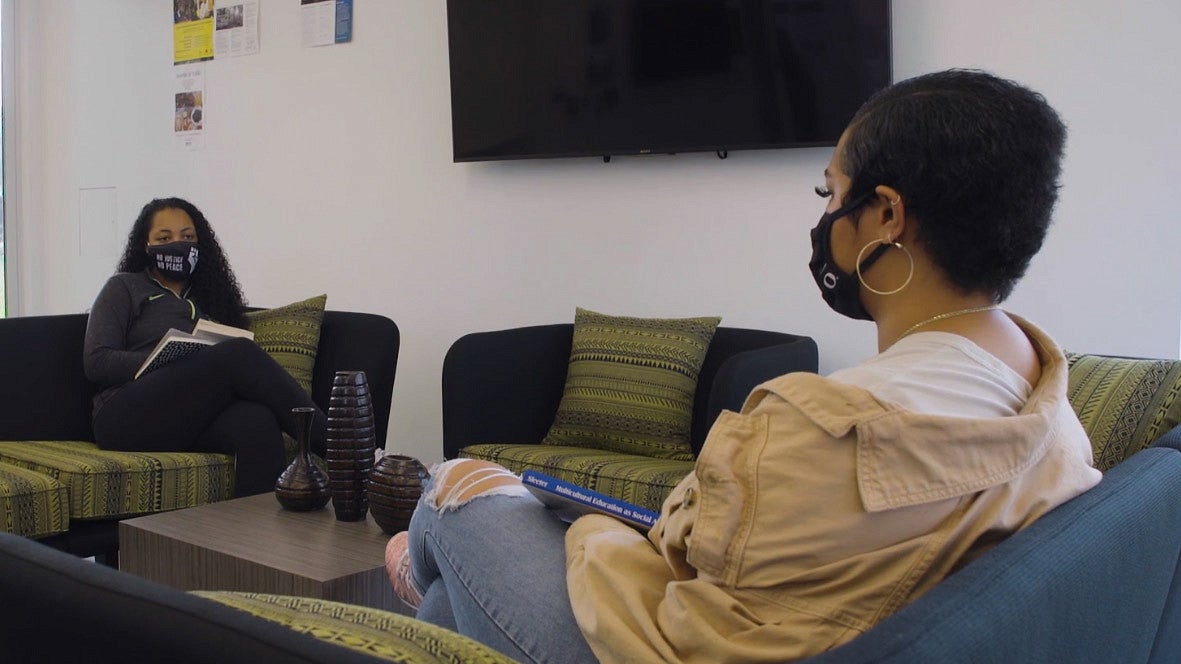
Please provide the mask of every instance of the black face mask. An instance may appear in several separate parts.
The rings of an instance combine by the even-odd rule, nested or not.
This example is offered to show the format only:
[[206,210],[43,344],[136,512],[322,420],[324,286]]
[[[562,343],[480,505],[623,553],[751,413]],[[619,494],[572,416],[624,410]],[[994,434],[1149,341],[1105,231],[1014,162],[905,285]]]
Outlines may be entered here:
[[[848,274],[837,266],[831,251],[831,229],[835,221],[849,214],[875,194],[872,190],[855,198],[837,210],[822,215],[816,227],[811,230],[811,239],[813,251],[809,264],[809,268],[827,304],[836,312],[851,318],[861,320],[873,320],[871,316],[860,301],[859,290],[859,281],[856,274]],[[890,245],[882,244],[871,252],[859,266],[862,273],[881,257]]]
[[199,250],[197,242],[181,241],[147,246],[147,253],[151,260],[151,264],[161,276],[169,279],[186,280],[192,274],[196,267]]

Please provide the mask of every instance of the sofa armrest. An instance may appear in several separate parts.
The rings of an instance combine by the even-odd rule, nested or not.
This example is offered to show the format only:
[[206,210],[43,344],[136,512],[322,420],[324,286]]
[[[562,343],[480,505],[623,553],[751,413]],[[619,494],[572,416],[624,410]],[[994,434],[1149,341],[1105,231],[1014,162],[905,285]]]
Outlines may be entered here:
[[442,406],[444,459],[455,458],[463,447],[478,443],[498,442],[528,444],[540,443],[549,429],[560,402],[565,382],[573,333],[571,323],[469,334],[456,341],[445,356],[442,373]]
[[805,661],[811,664],[850,664],[878,662],[917,664],[956,661],[989,662],[1181,662],[1181,638],[1157,639],[1162,632],[1176,634],[1175,623],[1181,615],[1176,574],[1181,537],[1181,454],[1171,449],[1147,449],[1113,467],[1096,487],[1051,511],[1029,527],[1013,535],[909,605],[845,645]]
[[0,662],[86,662],[94,664],[139,661],[162,661],[174,664],[284,662],[308,664],[315,662],[367,664],[378,660],[232,608],[59,552],[34,541],[0,532],[0,598]]
[[[708,399],[707,423],[711,426],[723,410],[739,411],[752,390],[764,382],[785,374],[799,371],[816,373],[818,368],[818,351],[815,341],[809,337],[799,337],[790,342],[738,353],[725,360],[714,375]],[[695,436],[692,441],[694,457],[698,455],[704,443],[704,435]]]
[[66,314],[61,315],[0,318],[0,371],[4,372],[0,385],[0,440],[92,440],[91,416],[92,400],[99,387],[86,380],[83,365],[83,343],[87,322],[87,314]]
[[1150,447],[1165,447],[1175,449],[1181,452],[1181,425],[1178,425],[1161,436],[1157,440],[1152,443]]
[[335,371],[362,370],[366,372],[374,413],[377,447],[385,447],[392,400],[392,394],[400,343],[399,329],[392,319],[376,314],[327,310],[324,314],[315,364],[313,370],[312,395],[314,402],[327,412]]
[[[1154,644],[1150,662],[1171,662],[1177,660],[1181,651],[1181,555],[1179,555],[1174,578]],[[1170,430],[1153,442],[1150,448],[1170,448],[1181,452],[1181,424]]]

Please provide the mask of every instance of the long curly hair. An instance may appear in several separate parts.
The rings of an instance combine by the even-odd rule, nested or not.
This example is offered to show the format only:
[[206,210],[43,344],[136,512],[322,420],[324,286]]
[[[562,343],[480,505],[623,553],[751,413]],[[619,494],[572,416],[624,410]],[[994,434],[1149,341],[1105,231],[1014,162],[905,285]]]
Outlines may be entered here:
[[149,258],[146,252],[147,239],[155,213],[165,209],[178,209],[183,211],[191,218],[195,225],[199,249],[198,266],[190,278],[188,297],[194,301],[203,312],[218,322],[243,328],[246,323],[244,312],[246,303],[239,284],[218,241],[214,232],[204,215],[192,204],[181,198],[172,197],[152,200],[143,207],[130,232],[125,250],[117,268],[117,272],[137,272],[145,270],[149,265]]

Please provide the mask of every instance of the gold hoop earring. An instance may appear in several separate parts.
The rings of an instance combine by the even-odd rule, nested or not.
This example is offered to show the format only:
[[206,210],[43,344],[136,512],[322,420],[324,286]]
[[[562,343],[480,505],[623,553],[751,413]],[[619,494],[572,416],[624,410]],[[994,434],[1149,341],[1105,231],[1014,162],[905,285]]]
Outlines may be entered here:
[[[911,282],[914,271],[914,260],[908,249],[897,242],[891,242],[888,238],[867,243],[858,254],[856,261],[856,271],[860,284],[871,292],[883,296],[896,294],[904,289]],[[907,257],[910,264],[908,276],[902,285],[895,289],[890,291],[883,291],[875,289],[867,284],[863,277],[861,270],[861,265],[862,257],[868,249],[876,244],[891,245],[903,251]]]

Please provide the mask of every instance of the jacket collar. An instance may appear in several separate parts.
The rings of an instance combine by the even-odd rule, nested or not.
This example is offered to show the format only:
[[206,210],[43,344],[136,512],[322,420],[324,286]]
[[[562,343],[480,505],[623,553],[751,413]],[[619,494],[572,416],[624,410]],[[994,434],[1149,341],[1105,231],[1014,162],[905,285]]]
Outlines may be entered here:
[[1021,411],[1015,416],[994,418],[962,418],[919,414],[889,403],[880,402],[867,391],[810,374],[792,374],[764,385],[752,395],[745,410],[758,401],[761,390],[772,392],[791,403],[828,434],[839,440],[855,432],[857,479],[864,509],[871,512],[925,503],[973,493],[1009,481],[1039,461],[1056,438],[1054,430],[1062,424],[1061,411],[1066,408],[1067,364],[1061,349],[1042,331],[1020,317],[1009,314],[1031,339],[1043,365],[1041,377]]
[[[152,275],[150,268],[144,268],[143,273],[149,281],[160,289],[174,296],[177,296],[175,292],[165,286]],[[178,296],[181,299],[187,299],[188,295],[191,290],[191,282],[186,284],[184,292]]]

